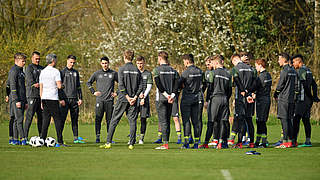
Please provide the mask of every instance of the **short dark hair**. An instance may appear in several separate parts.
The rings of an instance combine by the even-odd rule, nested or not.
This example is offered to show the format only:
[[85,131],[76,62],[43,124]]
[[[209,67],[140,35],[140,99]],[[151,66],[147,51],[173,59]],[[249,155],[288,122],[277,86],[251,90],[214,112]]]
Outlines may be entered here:
[[291,58],[292,60],[298,58],[300,58],[303,63],[304,61],[303,56],[301,54],[297,54],[295,55]]
[[31,56],[35,55],[39,55],[40,57],[40,52],[36,51],[32,52]]
[[123,55],[124,55],[125,59],[130,60],[128,61],[132,61],[134,57],[134,51],[130,50],[126,50]]
[[67,59],[72,59],[76,60],[76,56],[72,55],[68,55]]
[[103,57],[99,60],[101,61],[105,60],[105,61],[109,62],[109,58],[106,56]]
[[240,58],[242,57],[238,54],[233,54],[230,59],[232,60],[233,59],[236,57]]
[[187,60],[191,63],[194,63],[194,56],[191,54],[186,54],[182,56],[181,59],[183,60]]
[[19,52],[14,55],[14,59],[25,59],[28,57],[23,53]]
[[259,64],[257,65],[262,65],[263,68],[266,68],[266,63],[267,61],[266,60],[262,58],[263,59],[259,59],[255,60],[255,63]]
[[144,57],[139,55],[138,57],[137,55],[136,61],[145,61],[145,58]]
[[283,52],[278,55],[286,59],[286,62],[289,62],[290,58],[290,55],[287,53]]
[[168,58],[169,58],[168,53],[164,51],[160,51],[158,54],[158,57],[161,57],[164,61],[165,59],[166,63],[169,63]]

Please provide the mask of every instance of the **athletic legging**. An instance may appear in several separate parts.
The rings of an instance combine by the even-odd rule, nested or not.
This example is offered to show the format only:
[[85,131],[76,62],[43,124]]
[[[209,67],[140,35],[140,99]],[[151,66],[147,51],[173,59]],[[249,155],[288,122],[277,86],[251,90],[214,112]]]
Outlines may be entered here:
[[300,115],[296,115],[293,120],[293,139],[296,140],[297,140],[297,139],[299,133],[300,125],[300,119],[302,118],[302,121],[304,125],[305,131],[305,137],[307,138],[311,138],[311,128],[310,119],[308,118],[302,117]]
[[140,118],[141,122],[140,132],[141,134],[145,134],[146,130],[147,123],[146,119],[147,121],[147,118]]
[[258,121],[256,122],[257,124],[257,134],[262,135],[263,134],[267,135],[267,129],[266,122],[264,121]]

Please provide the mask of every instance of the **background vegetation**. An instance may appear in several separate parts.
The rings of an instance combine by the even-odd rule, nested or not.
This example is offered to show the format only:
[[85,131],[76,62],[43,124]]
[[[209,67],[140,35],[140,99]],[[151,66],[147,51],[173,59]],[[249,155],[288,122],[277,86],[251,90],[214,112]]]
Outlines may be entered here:
[[[226,57],[226,67],[232,67],[228,59],[233,53],[243,51],[251,52],[255,58],[265,58],[269,60],[268,70],[273,74],[274,86],[278,80],[280,69],[277,64],[277,54],[284,51],[293,54],[300,53],[306,58],[306,63],[312,70],[319,86],[320,61],[319,56],[319,0],[306,0],[302,1],[294,0],[48,0],[44,1],[36,0],[0,0],[0,73],[1,97],[5,96],[5,82],[8,71],[13,64],[13,55],[19,51],[30,55],[33,50],[41,51],[42,64],[47,53],[57,53],[59,60],[58,68],[64,68],[67,55],[72,54],[78,57],[76,68],[80,71],[84,97],[84,104],[81,108],[81,122],[92,122],[94,118],[94,107],[95,99],[89,92],[85,84],[91,74],[100,68],[98,61],[101,56],[106,55],[111,59],[111,68],[116,70],[122,64],[121,53],[126,49],[132,49],[138,54],[145,56],[148,60],[147,69],[151,70],[157,65],[156,56],[158,50],[167,50],[170,54],[170,63],[182,73],[183,67],[179,58],[182,54],[193,53],[196,58],[196,65],[205,70],[204,60],[207,56],[219,53]],[[3,103],[5,98],[1,98],[0,103],[0,121],[8,118],[7,104]],[[314,105],[312,116],[318,123],[320,119],[319,105]],[[272,107],[272,113],[275,113],[275,103]],[[151,98],[154,98],[153,90]]]

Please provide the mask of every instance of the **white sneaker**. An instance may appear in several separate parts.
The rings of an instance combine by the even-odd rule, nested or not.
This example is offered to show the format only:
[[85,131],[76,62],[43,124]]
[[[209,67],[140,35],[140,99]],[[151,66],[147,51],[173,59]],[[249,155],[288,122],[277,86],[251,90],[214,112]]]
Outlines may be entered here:
[[139,142],[139,144],[144,144],[144,141],[140,139]]
[[130,139],[127,144],[130,145]]

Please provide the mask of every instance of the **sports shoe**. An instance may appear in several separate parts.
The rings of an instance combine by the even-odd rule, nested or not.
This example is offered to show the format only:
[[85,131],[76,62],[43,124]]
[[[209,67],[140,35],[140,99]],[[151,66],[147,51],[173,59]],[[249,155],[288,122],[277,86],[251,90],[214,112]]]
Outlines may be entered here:
[[78,140],[82,140],[80,141],[85,140],[83,138],[79,136],[78,139]]
[[222,149],[222,143],[218,143],[217,147],[215,148],[218,149]]
[[100,147],[98,148],[109,149],[111,148],[111,143],[107,143],[103,145],[98,146]]
[[218,144],[218,140],[214,140],[212,141],[207,145],[213,146],[217,146]]
[[129,145],[128,148],[129,150],[133,150],[134,148],[134,146],[133,145]]
[[159,144],[163,143],[162,140],[162,139],[158,139],[152,143]]
[[243,141],[242,144],[244,146],[248,146],[249,145],[249,141]]
[[242,149],[243,147],[242,143],[238,143],[233,147],[236,148]]
[[97,138],[96,141],[96,143],[100,143],[100,138]]
[[190,149],[189,144],[183,144],[181,148],[182,149],[189,149],[189,147]]
[[13,139],[9,139],[9,144],[12,144],[14,140]]
[[19,145],[20,143],[20,141],[18,140],[13,140],[11,144],[12,145]]
[[62,146],[58,143],[56,143],[55,146],[55,147],[59,148],[57,147],[61,147]]
[[208,144],[203,144],[198,147],[201,149],[208,149],[209,148]]
[[115,141],[111,141],[112,145],[113,144],[117,143]]
[[191,136],[189,139],[189,144],[193,144],[194,142],[193,138]]
[[84,144],[85,142],[79,139],[75,139],[73,142],[75,143],[73,144]]
[[255,144],[253,143],[249,143],[248,148],[255,148]]
[[260,148],[267,148],[267,144],[266,143],[262,143],[257,146],[255,147]]
[[234,139],[229,139],[227,144],[233,146],[235,144]]
[[194,149],[198,149],[199,148],[199,144],[197,143],[196,142],[192,148]]
[[154,148],[157,150],[165,150],[169,149],[168,144],[162,144],[164,145]]
[[272,145],[275,146],[280,146],[283,142],[279,140],[279,141]]
[[144,144],[144,141],[140,139],[139,142],[139,144]]
[[306,143],[308,142],[303,143],[305,144],[298,145],[298,147],[312,147],[312,146],[311,142]]
[[292,143],[290,142],[286,142],[281,144],[280,145],[275,147],[276,148],[288,148],[292,147]]
[[181,138],[179,138],[176,143],[177,144],[182,144],[182,142]]
[[21,145],[27,145],[27,140],[22,140],[21,143]]

